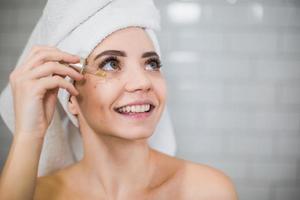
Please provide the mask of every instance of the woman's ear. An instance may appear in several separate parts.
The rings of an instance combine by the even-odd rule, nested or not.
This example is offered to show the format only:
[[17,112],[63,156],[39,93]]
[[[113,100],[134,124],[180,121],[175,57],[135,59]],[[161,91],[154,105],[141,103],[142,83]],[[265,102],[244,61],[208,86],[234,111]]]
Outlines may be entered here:
[[69,101],[68,104],[68,109],[72,114],[77,116],[79,113],[79,107],[78,102],[75,96],[71,96]]

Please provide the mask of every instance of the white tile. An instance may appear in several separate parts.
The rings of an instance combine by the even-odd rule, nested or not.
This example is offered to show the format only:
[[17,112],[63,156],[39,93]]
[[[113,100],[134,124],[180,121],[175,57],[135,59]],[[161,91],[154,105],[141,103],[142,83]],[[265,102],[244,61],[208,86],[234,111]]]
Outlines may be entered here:
[[246,79],[250,79],[253,75],[253,68],[250,61],[249,60],[229,59],[215,59],[217,60],[208,59],[205,63],[205,67],[203,70],[203,76],[214,80],[221,79],[230,79],[235,80]]
[[251,200],[255,199],[260,200],[269,200],[269,199],[271,195],[270,187],[268,185],[258,186],[251,184],[247,183],[249,184],[243,184],[237,185],[237,191],[238,193],[240,198],[244,200]]
[[223,46],[223,35],[219,33],[204,33],[185,31],[181,31],[174,39],[172,48],[179,48],[180,50],[197,51],[218,51],[222,50]]
[[297,180],[298,166],[295,162],[287,163],[273,162],[269,162],[271,163],[256,163],[252,164],[252,178],[266,183],[270,183],[277,184],[284,181],[293,181]]
[[279,92],[278,96],[279,98],[279,102],[285,104],[300,104],[300,80],[298,84],[299,85],[286,85],[282,86],[279,88]]
[[[274,153],[279,156],[284,157],[288,156],[291,157],[297,158],[299,157],[300,147],[300,134],[299,134],[295,136],[283,137],[276,137],[275,140],[276,145],[275,146]],[[300,119],[299,122],[300,124]]]
[[252,135],[254,136],[248,135],[243,135],[237,136],[239,135],[236,135],[232,136],[227,136],[228,138],[227,139],[228,141],[224,151],[228,153],[228,154],[244,156],[248,156],[265,157],[270,156],[272,155],[273,147],[273,141],[268,137],[261,135],[263,136]]
[[296,60],[258,60],[255,67],[256,69],[256,75],[257,79],[262,80],[267,80],[265,79],[278,81],[283,80],[287,80],[289,81],[295,79],[300,79],[300,61]]
[[273,200],[299,200],[300,194],[300,189],[299,191],[300,185],[298,184],[296,185],[292,184],[291,185],[285,186],[286,185],[276,187],[274,197],[275,195],[275,199]]
[[255,120],[255,128],[259,130],[273,130],[277,131],[282,130],[296,130],[294,131],[300,130],[300,122],[299,124],[300,118],[300,114],[294,113],[287,113],[263,112],[259,112],[261,113],[256,113],[254,118]]
[[242,53],[255,54],[274,54],[278,52],[278,47],[277,43],[278,41],[278,37],[276,34],[272,33],[257,33],[253,32],[255,33],[234,34],[229,35],[227,36],[230,50],[234,52]]
[[285,34],[283,38],[283,51],[289,53],[298,53],[299,56],[300,50],[300,32],[297,33],[293,34]]
[[208,111],[204,113],[203,112],[205,119],[204,124],[205,128],[219,129],[230,130],[239,129],[243,130],[248,129],[253,127],[253,118],[252,114],[244,112],[239,111],[235,112],[225,111]]
[[274,104],[276,95],[276,89],[274,85],[268,84],[270,85],[264,84],[239,84],[241,85],[234,84],[236,85],[228,86],[226,88],[226,95],[227,99],[230,103],[257,104]]
[[182,141],[181,140],[181,144],[185,146],[184,151],[187,152],[194,153],[198,153],[199,155],[203,154],[212,155],[217,154],[221,154],[223,147],[223,141],[222,137],[218,136],[213,136],[202,134],[193,134],[195,135],[191,136],[184,137]]
[[264,9],[265,12],[263,21],[264,25],[270,25],[280,27],[299,27],[300,25],[299,19],[300,15],[300,11],[299,7],[287,6],[266,6]]

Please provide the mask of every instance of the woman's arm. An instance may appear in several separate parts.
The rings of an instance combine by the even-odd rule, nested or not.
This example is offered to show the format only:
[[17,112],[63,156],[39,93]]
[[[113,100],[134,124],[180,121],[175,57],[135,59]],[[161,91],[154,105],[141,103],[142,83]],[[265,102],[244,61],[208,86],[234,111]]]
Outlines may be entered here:
[[38,166],[44,138],[48,128],[52,120],[56,105],[58,89],[61,88],[67,89],[71,95],[78,95],[78,92],[72,84],[64,79],[65,75],[77,80],[82,80],[83,76],[78,72],[59,63],[60,60],[69,63],[75,63],[79,62],[79,57],[63,52],[56,48],[47,46],[35,46],[30,52],[24,63],[10,74],[10,83],[13,95],[15,118],[15,133],[12,145],[5,165],[2,174],[0,181],[0,200],[33,200],[37,177]]
[[22,137],[26,134],[17,133],[13,140],[8,157],[3,169],[1,177],[0,186],[0,199],[11,200],[32,200],[35,188],[37,176],[38,166],[41,151],[43,142],[43,138],[31,137]]

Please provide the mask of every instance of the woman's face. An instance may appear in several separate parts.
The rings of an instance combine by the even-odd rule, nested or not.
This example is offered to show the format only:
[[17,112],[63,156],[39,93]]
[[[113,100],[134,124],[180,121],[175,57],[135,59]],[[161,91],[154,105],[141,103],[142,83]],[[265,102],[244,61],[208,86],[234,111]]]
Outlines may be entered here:
[[166,99],[166,87],[164,78],[160,70],[160,63],[159,58],[155,51],[153,44],[147,33],[141,28],[132,27],[117,31],[110,35],[97,46],[88,58],[88,66],[93,66],[101,69],[106,73],[106,77],[100,77],[90,74],[85,74],[85,82],[78,84],[77,82],[76,86],[80,94],[77,98],[78,104],[70,103],[78,106],[75,112],[79,117],[79,121],[81,128],[85,127],[97,133],[129,139],[139,139],[151,136],[159,120],[164,108]]

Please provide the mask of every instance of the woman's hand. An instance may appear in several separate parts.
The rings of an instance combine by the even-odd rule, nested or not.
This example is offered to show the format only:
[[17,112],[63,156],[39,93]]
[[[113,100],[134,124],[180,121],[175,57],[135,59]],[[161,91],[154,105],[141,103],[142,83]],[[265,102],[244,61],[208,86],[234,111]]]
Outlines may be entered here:
[[7,160],[2,171],[0,182],[0,199],[31,200],[33,199],[36,183],[39,159],[43,144],[45,134],[49,125],[52,120],[56,105],[58,89],[61,88],[67,89],[73,95],[77,95],[78,93],[74,86],[62,77],[68,76],[76,80],[80,80],[84,77],[78,72],[73,69],[59,63],[60,60],[66,63],[75,63],[79,62],[79,57],[63,52],[53,47],[39,46],[35,46],[30,52],[22,65],[15,69],[10,75],[10,83],[14,100],[15,122],[15,129],[14,138],[8,156]]
[[21,66],[17,67],[10,75],[9,81],[11,86],[14,101],[15,121],[15,134],[26,134],[26,135],[40,138],[44,138],[46,131],[52,120],[56,105],[58,89],[63,88],[67,90],[72,95],[78,95],[78,92],[72,84],[64,79],[65,76],[69,76],[73,79],[78,81],[82,79],[83,75],[71,68],[59,63],[60,60],[69,63],[75,63],[79,62],[79,57],[63,52],[56,48],[47,46],[34,46]]

